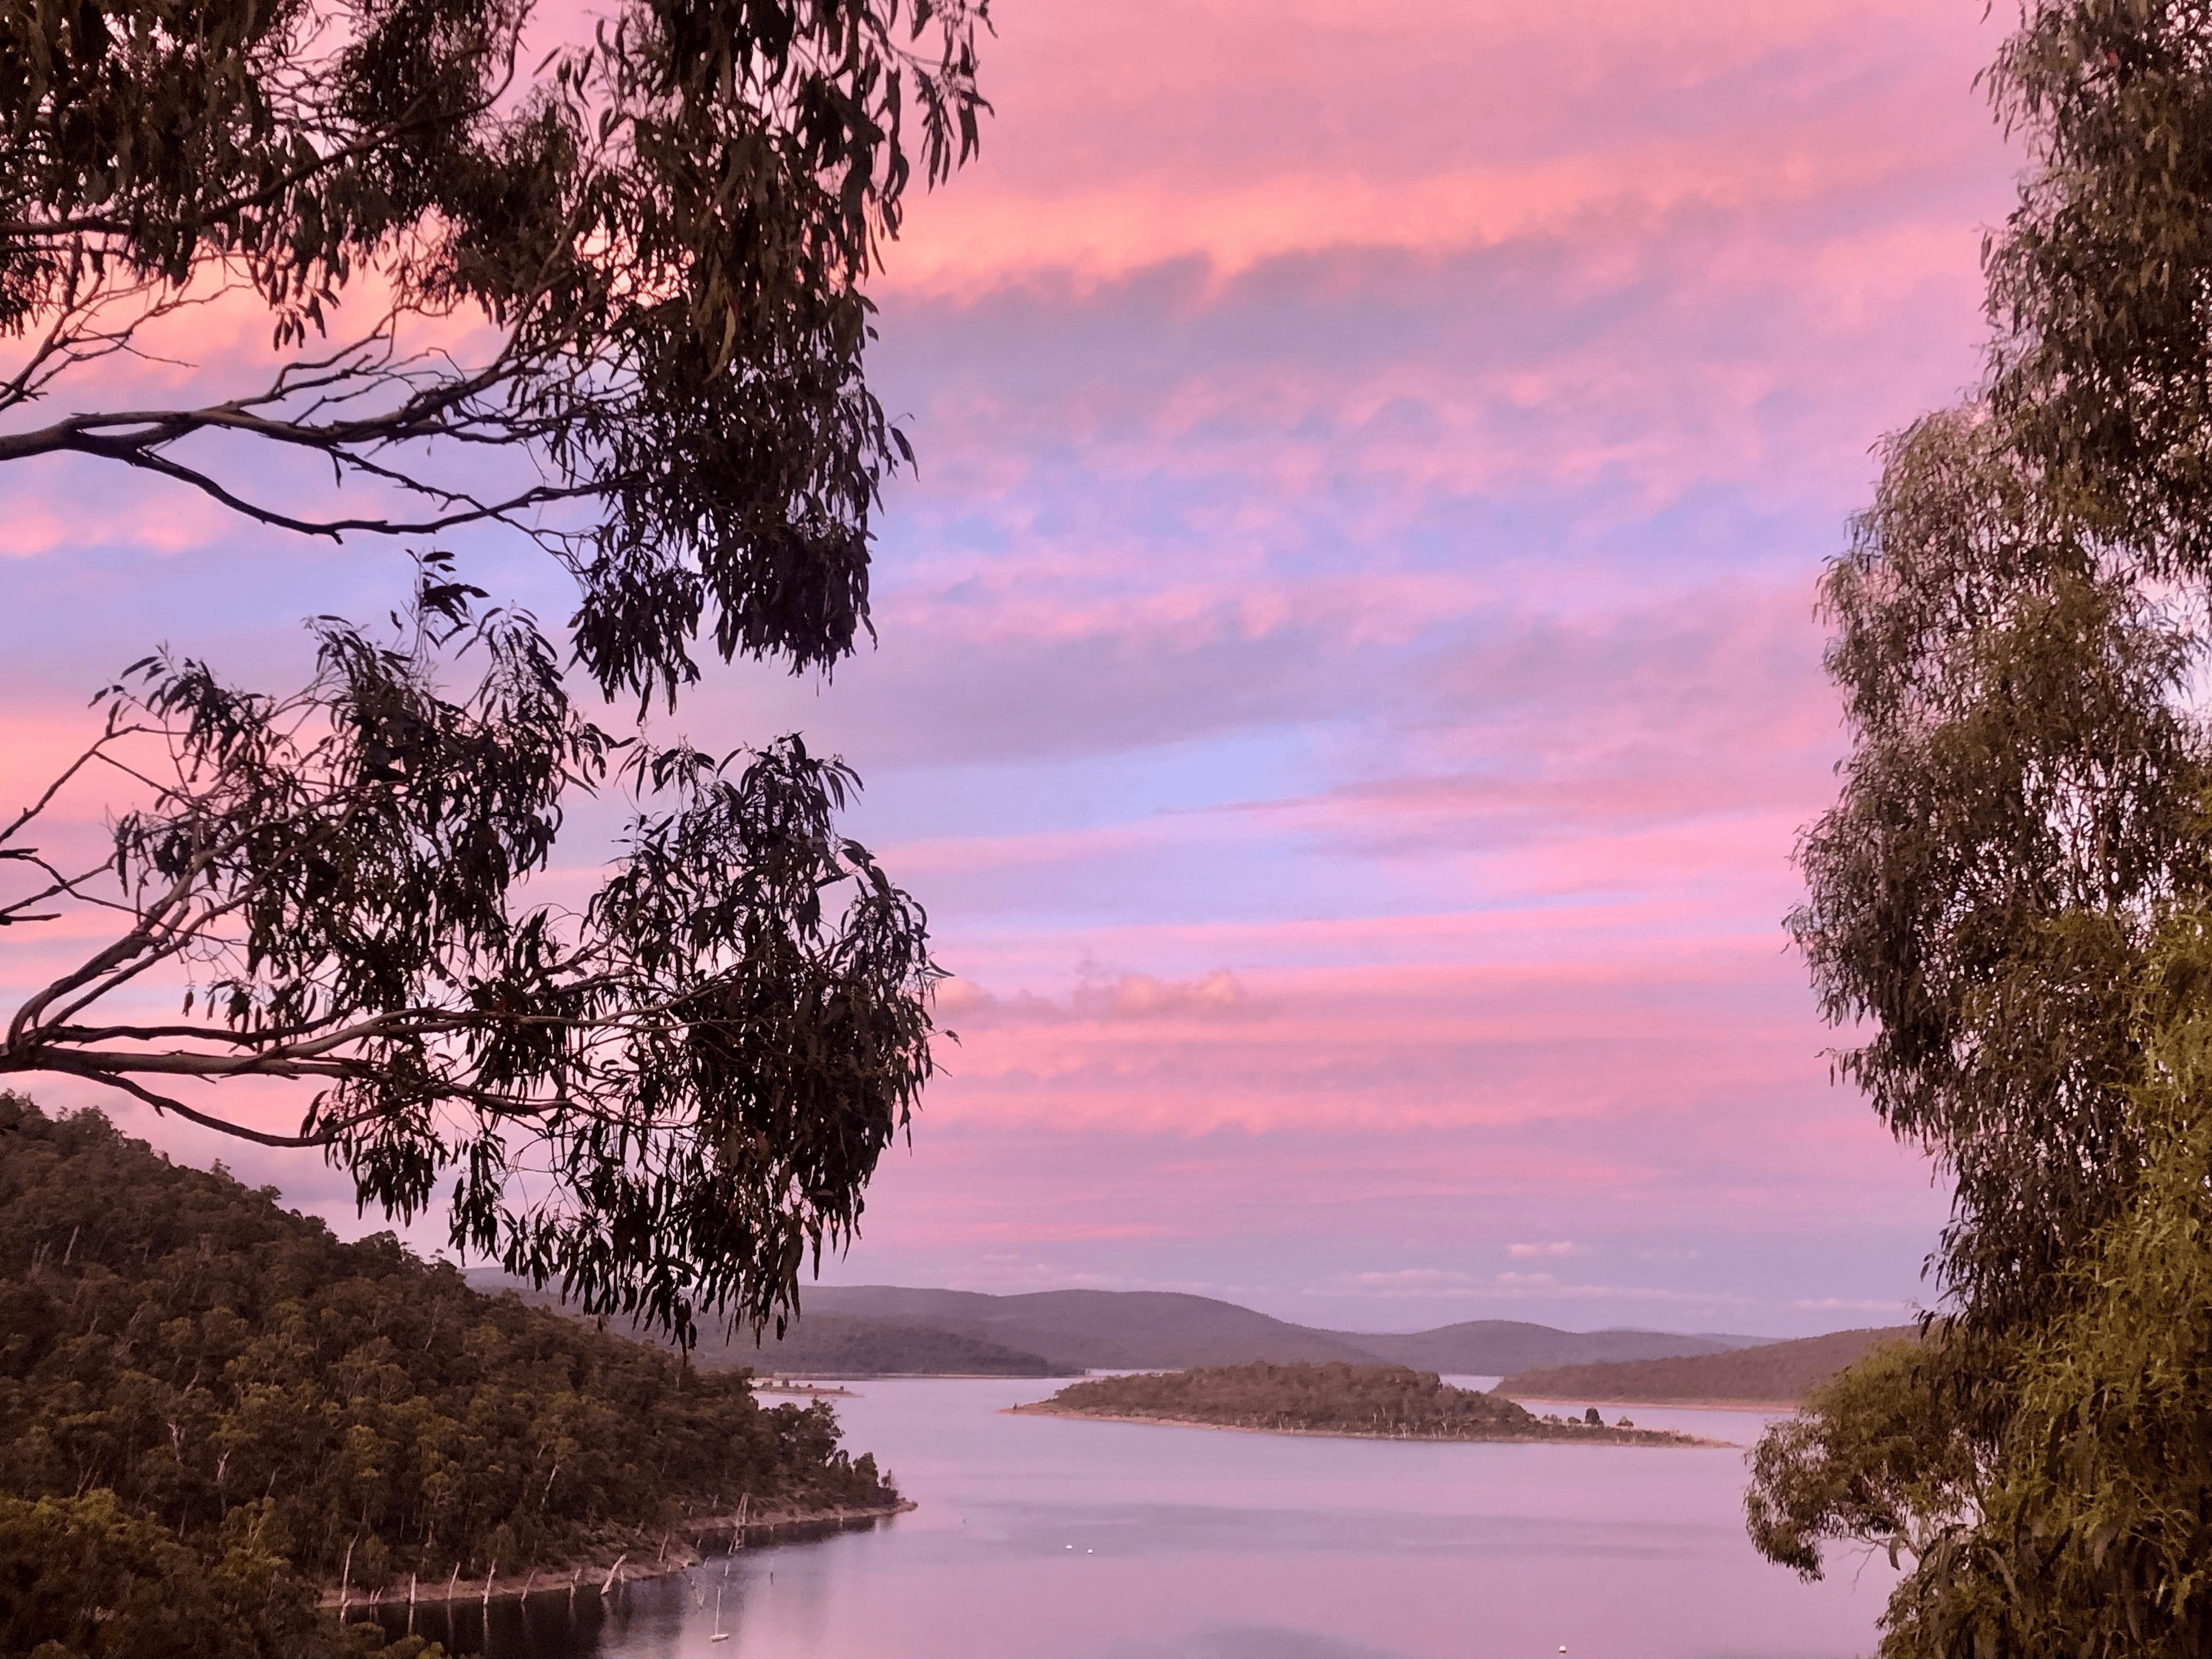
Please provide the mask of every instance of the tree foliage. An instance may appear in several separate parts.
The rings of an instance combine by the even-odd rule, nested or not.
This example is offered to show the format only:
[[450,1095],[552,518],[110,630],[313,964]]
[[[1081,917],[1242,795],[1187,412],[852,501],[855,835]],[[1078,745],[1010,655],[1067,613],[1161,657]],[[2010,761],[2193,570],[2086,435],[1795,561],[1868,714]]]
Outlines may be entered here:
[[1680,1435],[1603,1425],[1593,1409],[1586,1420],[1540,1417],[1502,1395],[1443,1384],[1437,1374],[1400,1366],[1320,1363],[1256,1363],[1096,1378],[1069,1384],[1036,1409],[1071,1414],[1148,1419],[1276,1431],[1421,1439],[1499,1441],[1553,1439],[1614,1443],[1694,1443]]
[[[930,1074],[932,964],[923,913],[836,823],[858,780],[794,738],[716,754],[612,736],[577,710],[561,669],[570,652],[603,694],[669,702],[700,673],[696,647],[826,672],[868,627],[868,555],[882,478],[912,452],[866,383],[869,279],[915,180],[940,181],[976,147],[976,0],[627,0],[584,39],[544,41],[529,0],[70,0],[60,6],[0,3],[0,463],[67,456],[193,488],[250,521],[311,536],[410,538],[422,579],[392,638],[322,617],[314,676],[289,694],[240,688],[192,656],[162,650],[102,694],[107,725],[48,792],[0,829],[0,925],[105,932],[76,965],[31,996],[0,1036],[0,1074],[63,1073],[266,1145],[320,1146],[352,1171],[362,1205],[412,1218],[449,1179],[452,1238],[598,1310],[635,1315],[688,1340],[701,1309],[781,1323],[806,1260],[852,1237],[867,1178]],[[77,407],[88,366],[156,355],[206,306],[259,306],[273,342],[258,377],[206,402]],[[530,538],[562,562],[579,592],[562,639],[464,581],[433,538],[466,526]],[[530,893],[576,797],[613,787],[635,809],[598,890],[568,906]],[[270,1133],[237,1109],[187,1105],[177,1085],[253,1076],[315,1085],[297,1133]],[[106,857],[75,860],[42,836],[58,788],[94,782],[123,796]]]
[[2212,918],[2195,909],[2172,915],[2151,952],[2133,1021],[2145,1051],[2142,1080],[2125,1091],[2139,1162],[2120,1210],[2058,1269],[2050,1316],[1977,1341],[1886,1351],[1840,1376],[1758,1447],[1749,1507],[1753,1540],[1770,1558],[1817,1578],[1823,1540],[1871,1543],[1911,1567],[1890,1606],[1886,1653],[2010,1658],[2057,1652],[2102,1658],[2182,1659],[2212,1645]]
[[2212,437],[2212,10],[2161,0],[2031,0],[1988,85],[2033,162],[2019,206],[1987,255],[1996,336],[1986,393],[1966,410],[1927,419],[1887,446],[1881,490],[1824,586],[1853,740],[1840,800],[1804,842],[1809,900],[1792,921],[1829,1018],[1866,1034],[1838,1062],[1896,1131],[1933,1152],[1957,1194],[1935,1267],[1946,1304],[1918,1358],[1887,1355],[1846,1374],[1759,1448],[1749,1504],[1754,1540],[1774,1559],[1817,1575],[1822,1544],[1856,1540],[1911,1562],[1885,1617],[1891,1659],[2203,1654],[2212,1639],[2206,1577],[2212,1425],[2203,1412],[2212,1285],[2204,1242],[2212,1160],[2203,1054],[2212,994],[2205,938],[2212,747],[2202,697],[2212,550],[2204,541]]
[[173,1659],[185,1654],[211,1659],[444,1659],[441,1645],[412,1637],[388,1645],[374,1625],[341,1625],[316,1608],[314,1589],[276,1552],[266,1502],[235,1508],[211,1546],[181,1540],[166,1528],[120,1505],[112,1492],[96,1490],[78,1498],[0,1498],[0,1651],[40,1659]]
[[[151,657],[111,694],[106,732],[87,757],[152,784],[147,804],[118,820],[107,860],[70,872],[19,846],[28,819],[0,828],[0,854],[42,878],[0,908],[0,920],[118,916],[121,931],[21,1005],[0,1043],[0,1073],[55,1072],[106,1083],[198,1121],[226,1125],[176,1097],[177,1082],[268,1076],[319,1085],[296,1133],[238,1130],[267,1145],[323,1146],[352,1170],[362,1201],[412,1216],[451,1172],[454,1242],[565,1291],[589,1310],[621,1310],[688,1337],[694,1308],[732,1306],[757,1324],[781,1313],[809,1255],[852,1236],[866,1180],[929,1077],[931,964],[922,912],[831,819],[856,781],[790,738],[732,766],[693,750],[618,744],[570,705],[550,647],[525,615],[471,611],[475,596],[432,563],[402,640],[380,644],[338,620],[318,623],[319,670],[305,690],[283,699],[236,690],[193,659]],[[571,789],[603,782],[615,765],[639,799],[612,868],[581,908],[520,902],[520,879],[545,866]],[[133,996],[146,976],[173,965],[191,979],[178,1016],[152,1016]],[[447,696],[439,671],[472,656],[480,666],[465,696]]]
[[2019,204],[1989,250],[1990,308],[1997,325],[1990,388],[2021,450],[2050,471],[2056,494],[2117,537],[2155,571],[2199,582],[2212,574],[2212,362],[2205,349],[2212,257],[2212,16],[2194,0],[2027,0],[2019,28],[2002,48],[1987,79],[1998,111],[2030,158]]
[[2017,1383],[2019,1404],[1982,1497],[1980,1524],[1928,1556],[1922,1570],[1931,1588],[1917,1615],[1935,1650],[2027,1654],[2056,1650],[2100,1658],[2179,1659],[2212,1650],[2212,1408],[2204,1387],[2212,1372],[2212,922],[2199,910],[2175,916],[2155,956],[2139,1012],[2149,1062],[2133,1097],[2142,1135],[2142,1168],[2127,1206],[2065,1270],[2074,1293],[2063,1315],[2024,1343]]
[[[696,677],[691,640],[704,627],[717,650],[824,667],[846,653],[866,617],[869,520],[884,469],[907,450],[864,382],[867,277],[915,171],[937,180],[975,148],[975,33],[986,15],[978,0],[633,0],[525,70],[529,0],[76,0],[0,8],[0,326],[23,343],[0,385],[0,461],[62,454],[118,464],[192,487],[252,520],[315,535],[433,535],[465,523],[499,523],[537,537],[577,578],[576,648],[600,684],[650,696]],[[213,403],[43,414],[86,362],[139,349],[168,318],[238,294],[265,307],[280,359],[266,377]],[[288,506],[256,497],[246,478],[261,454],[315,456],[368,501]]]
[[2193,610],[2154,583],[2142,565],[2052,501],[2045,479],[1983,409],[1931,416],[1888,443],[1876,502],[1855,522],[1852,548],[1828,569],[1822,598],[1835,627],[1827,665],[1842,689],[1853,738],[1839,799],[1803,842],[1808,901],[1790,921],[1830,1021],[1868,1034],[1838,1065],[1896,1133],[1934,1149],[1957,1185],[1942,1267],[1969,1334],[2031,1315],[2050,1294],[2056,1270],[2117,1208],[2136,1153],[2125,1098],[2141,1060],[2128,1016],[2162,907],[2203,886],[2212,860],[2198,829],[2212,754],[2180,698],[2199,646]]
[[[471,1290],[450,1266],[425,1266],[386,1236],[351,1245],[225,1176],[173,1166],[89,1113],[58,1120],[3,1096],[0,1099],[0,1492],[25,1506],[0,1513],[0,1528],[108,1528],[105,1512],[70,1511],[69,1502],[106,1492],[120,1560],[153,1534],[259,1584],[264,1557],[313,1587],[349,1580],[357,1590],[556,1564],[615,1552],[691,1516],[726,1512],[749,1492],[756,1508],[818,1509],[881,1504],[892,1496],[869,1457],[848,1458],[827,1406],[759,1407],[742,1372],[702,1374],[658,1346],[602,1334],[575,1320]],[[171,1652],[222,1651],[184,1643]]]
[[1770,1429],[1754,1449],[1747,1507],[1750,1537],[1763,1554],[1813,1582],[1824,1577],[1823,1544],[1856,1540],[1884,1552],[1893,1566],[1925,1554],[1938,1536],[1971,1516],[1980,1472],[1969,1437],[1956,1419],[1955,1351],[1939,1342],[1886,1345],[1814,1389],[1796,1417]]

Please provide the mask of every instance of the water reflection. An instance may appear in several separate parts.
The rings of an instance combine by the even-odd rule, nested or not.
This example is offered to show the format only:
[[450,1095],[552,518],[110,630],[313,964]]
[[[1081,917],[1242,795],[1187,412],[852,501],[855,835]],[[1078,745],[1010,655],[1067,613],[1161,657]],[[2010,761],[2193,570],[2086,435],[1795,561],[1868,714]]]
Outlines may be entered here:
[[[748,1551],[676,1577],[631,1583],[603,1607],[587,1585],[570,1603],[566,1588],[508,1602],[418,1610],[417,1628],[458,1650],[514,1659],[1553,1659],[1562,1644],[1577,1659],[1836,1659],[1867,1650],[1892,1578],[1886,1564],[1848,1565],[1829,1583],[1808,1587],[1757,1559],[1741,1533],[1742,1451],[1585,1446],[1444,1445],[1285,1437],[1001,1415],[1000,1407],[1043,1392],[1034,1382],[915,1381],[874,1383],[838,1407],[854,1446],[874,1450],[921,1508],[865,1530]],[[1747,1413],[1632,1411],[1638,1423],[1749,1444],[1765,1420]],[[718,1583],[729,1643],[709,1644]],[[404,1626],[404,1609],[384,1609],[390,1627]]]
[[[444,1644],[451,1655],[483,1655],[487,1659],[592,1659],[713,1650],[724,1656],[744,1650],[733,1638],[744,1623],[747,1595],[775,1588],[775,1563],[764,1559],[769,1550],[786,1551],[841,1534],[872,1530],[890,1522],[872,1519],[813,1529],[796,1540],[714,1557],[683,1574],[631,1579],[602,1598],[596,1573],[524,1596],[496,1595],[488,1601],[465,1596],[453,1602],[424,1601],[412,1608],[393,1601],[356,1609],[349,1617],[374,1619],[392,1637],[414,1632]],[[733,1639],[727,1647],[710,1641],[716,1621]]]

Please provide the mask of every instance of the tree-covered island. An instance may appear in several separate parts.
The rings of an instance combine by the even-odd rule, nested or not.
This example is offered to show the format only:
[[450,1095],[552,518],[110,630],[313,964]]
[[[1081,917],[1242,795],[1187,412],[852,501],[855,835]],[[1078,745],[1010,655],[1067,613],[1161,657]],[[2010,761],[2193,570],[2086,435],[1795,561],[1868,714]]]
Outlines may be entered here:
[[1016,1413],[1336,1437],[1480,1442],[1569,1441],[1580,1443],[1692,1446],[1717,1443],[1670,1431],[1638,1429],[1626,1420],[1606,1425],[1593,1409],[1578,1420],[1540,1415],[1502,1396],[1445,1385],[1437,1374],[1401,1366],[1263,1363],[1089,1379],[1069,1385],[1046,1401],[1012,1407]]

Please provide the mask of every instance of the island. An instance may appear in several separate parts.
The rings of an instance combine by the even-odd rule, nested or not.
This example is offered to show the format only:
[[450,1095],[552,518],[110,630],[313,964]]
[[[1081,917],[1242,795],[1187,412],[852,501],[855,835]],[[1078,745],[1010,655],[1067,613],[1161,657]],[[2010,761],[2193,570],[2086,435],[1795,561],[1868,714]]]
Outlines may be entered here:
[[1607,1425],[1594,1409],[1576,1419],[1537,1415],[1509,1399],[1444,1384],[1437,1374],[1402,1366],[1266,1362],[1168,1372],[1096,1377],[1068,1385],[1048,1400],[1008,1408],[1014,1413],[1197,1426],[1290,1435],[1457,1442],[1562,1442],[1654,1446],[1710,1446],[1723,1443],[1668,1431],[1638,1429],[1624,1420]]

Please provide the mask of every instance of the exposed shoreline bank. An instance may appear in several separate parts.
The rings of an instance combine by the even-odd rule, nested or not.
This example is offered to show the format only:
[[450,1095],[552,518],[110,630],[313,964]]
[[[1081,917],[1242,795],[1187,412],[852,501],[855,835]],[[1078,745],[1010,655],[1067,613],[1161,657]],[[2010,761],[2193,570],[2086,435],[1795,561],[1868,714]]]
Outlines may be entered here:
[[787,1385],[787,1378],[820,1378],[824,1382],[1070,1382],[1077,1378],[1067,1371],[787,1371],[780,1376],[753,1375],[752,1389],[756,1395]]
[[1801,1408],[1802,1401],[1726,1398],[1661,1399],[1600,1395],[1500,1394],[1500,1397],[1524,1405],[1572,1405],[1656,1410],[1686,1409],[1794,1413]]
[[[483,1577],[413,1585],[387,1583],[374,1593],[343,1586],[326,1586],[319,1602],[325,1609],[365,1615],[396,1607],[511,1601],[549,1594],[604,1595],[626,1584],[682,1573],[719,1553],[732,1553],[750,1544],[775,1542],[877,1523],[917,1508],[910,1498],[891,1504],[812,1510],[768,1509],[747,1512],[741,1524],[737,1512],[690,1521],[681,1528],[665,1528],[657,1541],[650,1534],[640,1534],[631,1549],[531,1567],[526,1565],[503,1578],[495,1566],[489,1585]],[[720,1552],[702,1548],[710,1540],[723,1542]]]
[[1366,1430],[1275,1427],[1212,1422],[1201,1419],[1060,1409],[1042,1402],[1003,1407],[1000,1413],[1052,1417],[1078,1420],[1197,1428],[1224,1431],[1304,1437],[1348,1438],[1432,1444],[1545,1444],[1573,1443],[1642,1447],[1649,1449],[1735,1449],[1736,1443],[1662,1431],[1601,1429],[1565,1430],[1556,1434],[1437,1435],[1391,1433]]

